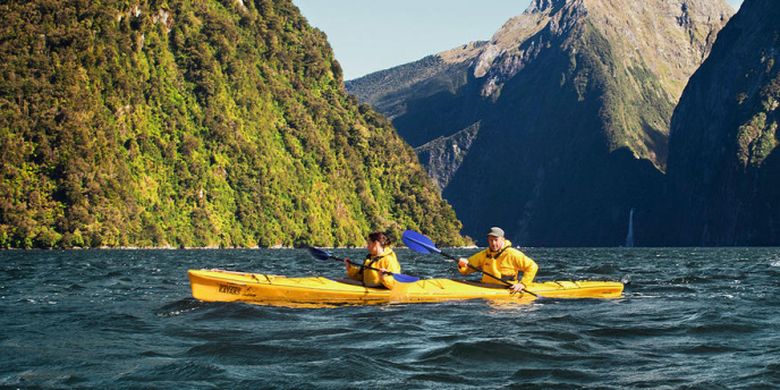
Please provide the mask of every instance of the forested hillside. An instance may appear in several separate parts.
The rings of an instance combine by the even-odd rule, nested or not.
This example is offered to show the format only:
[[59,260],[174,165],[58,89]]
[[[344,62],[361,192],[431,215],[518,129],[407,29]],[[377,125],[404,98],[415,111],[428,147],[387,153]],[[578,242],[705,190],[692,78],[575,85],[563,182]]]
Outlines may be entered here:
[[417,162],[413,150],[400,139],[388,121],[344,92],[341,71],[323,33],[311,27],[289,0],[159,1],[122,2],[38,0],[0,3],[0,225],[0,247],[15,247],[220,246],[363,245],[365,234],[377,228],[397,233],[406,227],[422,230],[441,243],[460,244],[460,223]]

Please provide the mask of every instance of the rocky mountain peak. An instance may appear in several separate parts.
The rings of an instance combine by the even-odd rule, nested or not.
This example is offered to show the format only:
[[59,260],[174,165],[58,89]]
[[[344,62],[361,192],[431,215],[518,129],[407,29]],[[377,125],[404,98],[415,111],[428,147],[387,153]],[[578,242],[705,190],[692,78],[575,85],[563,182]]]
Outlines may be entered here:
[[503,82],[515,75],[544,48],[553,45],[556,39],[563,39],[568,47],[577,47],[574,41],[581,38],[582,34],[568,35],[572,32],[590,28],[602,35],[620,55],[622,62],[618,68],[628,68],[634,63],[644,63],[654,72],[659,74],[664,89],[674,101],[678,99],[688,78],[706,56],[718,32],[734,12],[724,1],[698,0],[629,0],[621,1],[599,0],[535,0],[524,13],[510,19],[497,31],[481,53],[474,69],[474,77],[485,79],[482,91],[483,96],[494,96],[500,92]]
[[[572,0],[532,0],[526,12],[531,13],[535,12],[540,13],[551,13],[563,7],[572,2]],[[579,2],[579,0],[575,0],[573,1]]]
[[585,13],[581,0],[540,0],[532,2],[525,12],[508,20],[494,35],[479,57],[473,71],[474,78],[484,78],[482,90],[482,96],[496,98],[505,80],[512,78],[540,53],[542,49],[551,47],[553,38],[563,35],[572,28]]

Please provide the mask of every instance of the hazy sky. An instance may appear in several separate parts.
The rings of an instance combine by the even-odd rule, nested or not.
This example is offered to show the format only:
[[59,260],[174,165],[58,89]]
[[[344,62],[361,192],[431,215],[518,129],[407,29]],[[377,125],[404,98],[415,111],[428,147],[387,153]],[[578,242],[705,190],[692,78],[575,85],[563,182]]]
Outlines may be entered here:
[[[491,0],[487,1],[461,0],[391,0],[387,1],[365,0],[293,0],[311,24],[325,32],[344,73],[345,81],[373,72],[409,62],[476,40],[488,40],[510,17],[521,14],[528,6],[531,0]],[[726,0],[736,9],[743,0]]]

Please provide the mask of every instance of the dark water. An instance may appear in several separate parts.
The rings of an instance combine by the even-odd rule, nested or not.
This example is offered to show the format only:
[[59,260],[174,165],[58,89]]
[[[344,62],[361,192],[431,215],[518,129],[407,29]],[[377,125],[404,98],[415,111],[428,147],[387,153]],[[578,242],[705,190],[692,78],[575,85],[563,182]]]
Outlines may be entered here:
[[[634,279],[621,300],[542,300],[530,305],[497,305],[482,301],[429,304],[299,309],[199,302],[191,298],[186,272],[188,268],[219,268],[289,275],[341,275],[341,265],[314,261],[302,250],[76,251],[0,252],[0,387],[180,388],[743,388],[780,388],[780,249],[531,249],[525,251],[541,265],[538,279],[618,279],[627,273]],[[454,264],[433,256],[422,256],[398,250],[405,272],[425,277],[454,276]],[[336,251],[358,259],[363,251]]]

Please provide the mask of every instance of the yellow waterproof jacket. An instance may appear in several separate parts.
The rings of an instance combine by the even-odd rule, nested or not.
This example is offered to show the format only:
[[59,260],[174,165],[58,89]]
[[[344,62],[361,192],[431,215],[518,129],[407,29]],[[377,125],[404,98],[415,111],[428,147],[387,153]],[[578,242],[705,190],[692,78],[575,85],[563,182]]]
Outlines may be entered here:
[[[503,248],[497,252],[493,252],[488,248],[475,254],[468,259],[469,264],[476,268],[500,278],[512,284],[517,283],[517,276],[518,272],[523,272],[523,276],[520,282],[527,286],[532,282],[538,270],[538,265],[530,258],[520,251],[513,248],[509,240],[505,240]],[[481,283],[498,284],[504,284],[499,281],[483,273]],[[458,268],[459,272],[464,275],[475,272],[476,271],[467,266]]]
[[[347,272],[348,276],[352,279],[360,281],[367,287],[377,287],[383,284],[386,288],[390,289],[394,286],[396,282],[392,275],[382,275],[380,271],[365,269],[359,266],[350,265]],[[385,248],[384,252],[378,256],[374,257],[368,256],[364,261],[363,265],[378,269],[383,268],[392,273],[401,273],[401,267],[393,250],[389,248]]]

